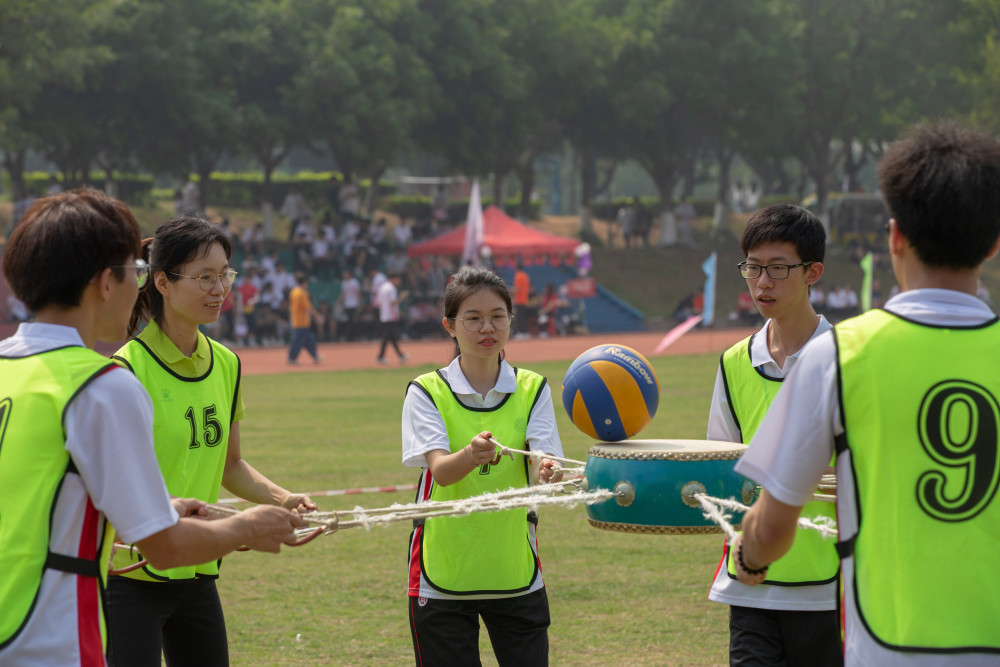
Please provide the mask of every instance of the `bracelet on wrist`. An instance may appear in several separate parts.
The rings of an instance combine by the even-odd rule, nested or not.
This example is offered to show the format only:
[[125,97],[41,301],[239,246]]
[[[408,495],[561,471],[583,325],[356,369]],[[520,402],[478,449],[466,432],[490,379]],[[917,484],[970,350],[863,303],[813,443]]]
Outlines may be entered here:
[[752,569],[747,566],[743,554],[743,542],[741,539],[737,555],[737,559],[741,569],[748,574],[753,575],[758,575],[766,573],[768,569],[767,565],[756,569]]

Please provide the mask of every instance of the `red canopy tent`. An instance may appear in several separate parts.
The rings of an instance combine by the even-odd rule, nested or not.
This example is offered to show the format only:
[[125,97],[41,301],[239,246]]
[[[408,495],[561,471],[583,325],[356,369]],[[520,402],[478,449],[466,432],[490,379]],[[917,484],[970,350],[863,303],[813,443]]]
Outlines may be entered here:
[[[578,240],[534,229],[514,219],[495,206],[490,206],[483,213],[483,245],[489,247],[494,261],[498,263],[518,258],[525,259],[528,264],[544,255],[548,255],[550,259],[572,257],[574,249],[581,244]],[[407,249],[407,254],[412,257],[430,255],[462,255],[465,242],[465,225],[442,235],[411,246]]]

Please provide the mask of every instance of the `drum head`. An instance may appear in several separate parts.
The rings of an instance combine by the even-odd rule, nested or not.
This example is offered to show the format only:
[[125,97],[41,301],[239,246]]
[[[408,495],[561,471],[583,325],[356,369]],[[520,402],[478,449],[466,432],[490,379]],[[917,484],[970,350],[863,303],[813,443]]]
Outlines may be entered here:
[[658,460],[696,461],[703,460],[737,460],[747,448],[745,444],[722,441],[670,439],[649,440],[629,440],[616,443],[602,442],[596,444],[587,452],[591,456],[614,459]]

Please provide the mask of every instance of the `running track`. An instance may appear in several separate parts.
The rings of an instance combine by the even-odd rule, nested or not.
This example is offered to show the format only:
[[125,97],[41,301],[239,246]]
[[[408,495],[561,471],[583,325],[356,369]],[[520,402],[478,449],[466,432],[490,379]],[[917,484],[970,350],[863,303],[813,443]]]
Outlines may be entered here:
[[[317,365],[305,351],[300,354],[297,366],[288,365],[286,347],[258,348],[241,348],[236,350],[243,362],[243,372],[248,375],[262,375],[289,372],[305,372],[383,368],[375,361],[379,346],[378,340],[358,343],[320,343],[319,350],[323,358]],[[666,332],[641,332],[637,333],[612,333],[565,337],[510,340],[505,348],[509,357],[518,364],[555,360],[571,360],[586,350],[597,345],[613,343],[628,346],[649,357]],[[689,332],[658,356],[720,353],[733,344],[753,333],[756,329],[739,328]],[[450,361],[453,349],[451,339],[400,341],[400,347],[409,357],[406,366],[432,364],[443,367]],[[391,348],[387,351],[388,367],[401,365]]]

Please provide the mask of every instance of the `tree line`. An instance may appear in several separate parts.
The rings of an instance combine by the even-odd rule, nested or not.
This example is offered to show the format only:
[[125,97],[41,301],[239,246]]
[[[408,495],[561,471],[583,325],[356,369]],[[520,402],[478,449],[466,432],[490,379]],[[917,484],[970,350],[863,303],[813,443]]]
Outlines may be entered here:
[[499,202],[506,178],[518,178],[525,207],[533,190],[536,160],[568,144],[575,151],[584,205],[605,189],[617,164],[633,159],[650,175],[665,203],[712,170],[721,206],[728,203],[730,166],[737,155],[753,169],[766,194],[814,187],[822,207],[834,178],[855,184],[858,174],[905,125],[928,117],[957,116],[1000,129],[995,98],[1000,88],[1000,0],[433,0],[0,0],[0,149],[15,198],[23,195],[25,157],[36,152],[55,164],[68,182],[77,182],[94,166],[107,173],[141,170],[174,175],[199,174],[203,205],[212,201],[210,175],[225,155],[253,160],[264,174],[263,201],[270,201],[272,173],[295,147],[323,147],[341,172],[377,182],[387,169],[424,155],[441,173],[494,174]]

